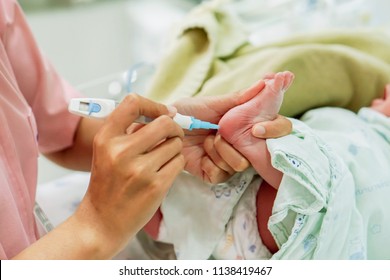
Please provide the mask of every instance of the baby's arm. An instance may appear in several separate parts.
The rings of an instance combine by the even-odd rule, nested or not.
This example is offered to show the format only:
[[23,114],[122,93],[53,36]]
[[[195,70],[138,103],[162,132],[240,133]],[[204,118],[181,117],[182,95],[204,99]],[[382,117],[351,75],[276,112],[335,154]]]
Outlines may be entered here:
[[388,117],[390,117],[390,84],[387,84],[384,91],[384,97],[382,98],[374,99],[370,107],[375,110],[383,114]]
[[271,162],[271,157],[268,151],[265,140],[253,137],[251,130],[254,124],[264,121],[270,121],[275,119],[282,104],[284,93],[291,84],[294,77],[291,72],[286,71],[266,76],[266,87],[253,98],[247,102],[230,110],[224,115],[219,123],[220,128],[219,132],[223,138],[227,140],[235,148],[247,158],[255,169],[269,184],[275,188],[279,186],[282,176],[281,172],[272,167]]

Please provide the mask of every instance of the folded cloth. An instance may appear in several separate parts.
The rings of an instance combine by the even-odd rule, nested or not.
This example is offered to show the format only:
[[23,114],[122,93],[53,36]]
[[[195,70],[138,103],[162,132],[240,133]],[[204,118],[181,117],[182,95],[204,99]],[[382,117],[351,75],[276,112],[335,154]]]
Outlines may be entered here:
[[285,97],[280,113],[287,116],[297,116],[313,108],[325,106],[334,106],[346,108],[355,111],[370,104],[371,99],[382,96],[385,84],[390,82],[390,36],[373,30],[348,30],[331,31],[314,34],[297,35],[279,42],[258,46],[251,45],[245,27],[234,12],[228,9],[224,2],[219,0],[204,3],[195,8],[183,21],[178,29],[178,35],[170,42],[170,46],[157,66],[157,70],[146,93],[149,98],[169,104],[180,98],[199,95],[207,96],[227,94],[248,87],[267,73],[289,70],[295,74],[295,80]]
[[386,171],[390,166],[390,119],[370,109],[364,108],[360,110],[358,116],[350,111],[339,108],[321,108],[309,111],[302,117],[302,122],[294,120],[294,133],[283,138],[266,140],[272,157],[272,164],[284,173],[274,204],[273,212],[268,225],[280,249],[272,258],[281,259],[390,259],[390,226],[387,216],[390,210],[388,199],[390,192],[390,174]]

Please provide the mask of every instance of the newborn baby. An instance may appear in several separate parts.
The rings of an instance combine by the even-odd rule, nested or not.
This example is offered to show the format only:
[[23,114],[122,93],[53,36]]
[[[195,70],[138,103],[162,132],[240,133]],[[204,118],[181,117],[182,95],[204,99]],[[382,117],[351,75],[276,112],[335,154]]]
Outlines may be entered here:
[[292,118],[293,130],[291,134],[280,138],[264,140],[252,137],[251,130],[254,123],[275,118],[280,108],[284,93],[295,78],[289,71],[266,76],[266,87],[249,101],[228,111],[220,121],[218,133],[246,157],[253,167],[237,174],[226,183],[211,186],[184,173],[178,177],[161,206],[162,215],[153,221],[159,223],[159,230],[154,236],[158,240],[173,244],[177,259],[373,259],[390,259],[390,225],[388,221],[390,189],[390,153],[390,85],[386,86],[384,98],[374,100],[370,108],[363,108],[356,114],[346,109],[327,107],[314,109],[307,112],[298,120]]

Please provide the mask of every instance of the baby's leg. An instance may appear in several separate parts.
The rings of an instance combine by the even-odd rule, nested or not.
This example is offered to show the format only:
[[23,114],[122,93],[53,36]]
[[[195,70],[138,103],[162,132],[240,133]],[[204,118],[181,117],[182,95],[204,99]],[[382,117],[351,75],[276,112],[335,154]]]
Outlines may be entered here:
[[265,145],[265,140],[254,137],[251,132],[253,125],[259,122],[275,119],[282,104],[284,93],[291,84],[294,77],[291,72],[286,71],[267,76],[266,79],[266,87],[253,98],[247,102],[228,111],[222,118],[219,123],[220,128],[219,132],[223,138],[231,144],[246,157],[257,171],[265,180],[270,179],[269,183],[275,187],[278,182],[271,179],[279,173],[273,169],[270,163],[270,157]]

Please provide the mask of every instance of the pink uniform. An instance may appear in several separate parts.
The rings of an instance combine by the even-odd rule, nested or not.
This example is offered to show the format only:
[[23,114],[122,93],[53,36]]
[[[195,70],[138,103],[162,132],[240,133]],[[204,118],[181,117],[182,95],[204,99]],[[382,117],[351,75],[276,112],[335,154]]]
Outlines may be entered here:
[[68,113],[67,106],[69,99],[80,95],[61,78],[50,63],[43,57],[39,50],[20,8],[15,0],[0,0],[0,259],[10,259],[39,238],[38,237],[33,211],[37,179],[37,159],[39,151],[45,153],[60,150],[72,145],[73,136],[78,124],[79,118]]

